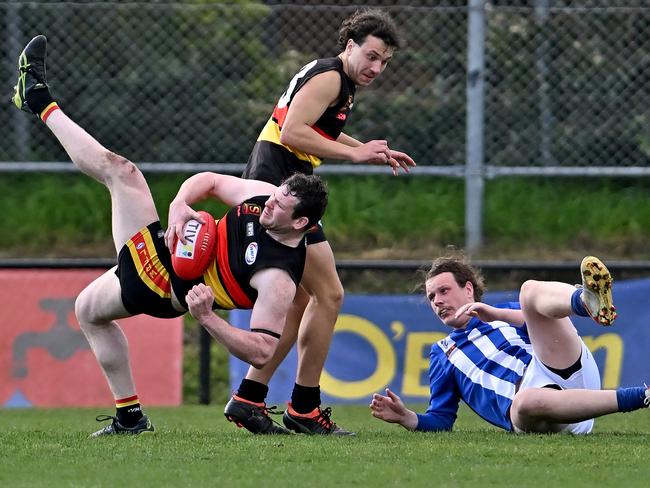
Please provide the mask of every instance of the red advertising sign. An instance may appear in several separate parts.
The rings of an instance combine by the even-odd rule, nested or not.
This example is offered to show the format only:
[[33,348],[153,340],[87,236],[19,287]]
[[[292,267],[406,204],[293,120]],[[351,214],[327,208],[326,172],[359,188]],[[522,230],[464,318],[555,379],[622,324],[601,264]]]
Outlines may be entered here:
[[[0,391],[0,406],[13,406],[58,407],[111,406],[113,399],[105,379],[79,326],[74,313],[75,299],[82,289],[105,271],[101,270],[0,270]],[[144,405],[172,406],[182,402],[182,318],[170,319],[155,319],[145,315],[118,321],[129,341],[132,368],[138,394]]]

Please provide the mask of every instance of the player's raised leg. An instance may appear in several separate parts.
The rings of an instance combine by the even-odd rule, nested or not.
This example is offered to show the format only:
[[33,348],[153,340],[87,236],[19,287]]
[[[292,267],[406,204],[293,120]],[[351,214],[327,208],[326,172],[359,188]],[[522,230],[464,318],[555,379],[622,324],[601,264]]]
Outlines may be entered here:
[[[82,171],[105,185],[111,194],[112,206],[113,240],[118,252],[131,236],[144,226],[159,219],[144,176],[130,161],[107,150],[65,114],[51,96],[46,77],[47,39],[40,34],[31,40],[20,55],[18,65],[18,79],[13,100],[18,108],[35,114],[45,123],[62,145],[75,165]],[[93,435],[124,433],[136,434],[153,430],[153,426],[141,411],[131,373],[127,342],[115,319],[130,316],[122,303],[119,279],[112,269],[90,284],[78,297],[75,308],[80,325],[101,367],[116,398],[117,414],[112,423]]]
[[19,62],[19,76],[13,100],[17,107],[35,114],[47,125],[66,151],[73,163],[83,172],[105,185],[111,193],[114,244],[118,252],[131,236],[143,227],[159,219],[150,191],[144,177],[137,167],[127,159],[108,150],[65,114],[51,96],[46,77],[46,61],[47,39],[40,34],[31,40],[20,55]]

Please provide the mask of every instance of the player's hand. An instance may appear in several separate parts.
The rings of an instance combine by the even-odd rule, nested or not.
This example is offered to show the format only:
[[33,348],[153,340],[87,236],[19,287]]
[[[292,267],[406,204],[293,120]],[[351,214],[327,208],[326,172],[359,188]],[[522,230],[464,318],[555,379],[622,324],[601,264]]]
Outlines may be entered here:
[[381,165],[388,164],[391,168],[394,176],[398,176],[400,169],[407,173],[409,172],[409,168],[416,166],[414,160],[405,153],[390,149],[386,140],[373,140],[355,148],[355,152],[352,161],[357,163],[362,162]]
[[190,207],[187,203],[180,201],[174,201],[170,204],[168,218],[168,226],[165,232],[165,244],[173,255],[174,249],[174,245],[177,238],[185,245],[186,241],[183,235],[183,228],[188,221],[193,219],[198,221],[204,225],[204,220],[199,213]]
[[410,167],[414,167],[417,165],[412,158],[405,153],[389,149],[390,159],[389,157],[388,164],[392,167],[393,175],[397,176],[399,172],[400,168],[406,173],[408,173]]
[[394,393],[388,388],[386,388],[386,396],[377,393],[373,394],[372,400],[370,404],[371,413],[375,417],[390,423],[403,423],[409,411],[404,404],[399,396]]
[[456,312],[454,316],[457,319],[463,315],[467,315],[471,317],[476,317],[485,322],[489,322],[501,319],[501,309],[496,308],[481,302],[473,302],[461,306]]
[[199,322],[203,323],[205,318],[213,314],[212,307],[214,300],[214,296],[212,291],[209,287],[202,283],[199,283],[190,289],[186,297],[186,300],[190,314]]
[[390,151],[386,140],[373,140],[354,148],[352,161],[356,163],[387,164],[390,158]]

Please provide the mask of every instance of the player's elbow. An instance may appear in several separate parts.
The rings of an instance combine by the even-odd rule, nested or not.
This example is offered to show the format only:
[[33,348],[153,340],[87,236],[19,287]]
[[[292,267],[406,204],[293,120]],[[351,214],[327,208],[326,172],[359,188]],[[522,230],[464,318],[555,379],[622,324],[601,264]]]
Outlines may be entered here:
[[308,126],[306,125],[303,127],[294,123],[289,124],[285,123],[280,133],[280,142],[285,145],[300,149],[302,145],[300,141],[304,139],[301,136],[301,131],[305,128],[309,130],[313,130]]
[[266,335],[260,334],[256,334],[257,343],[253,354],[249,362],[254,368],[261,369],[267,365],[274,355],[278,344],[279,339]]
[[264,352],[260,352],[254,356],[250,361],[250,365],[256,369],[261,369],[265,367],[271,359],[272,355],[269,355]]
[[295,139],[292,132],[289,128],[283,127],[283,129],[280,134],[280,140],[281,144],[286,145],[292,146],[294,144],[295,140]]

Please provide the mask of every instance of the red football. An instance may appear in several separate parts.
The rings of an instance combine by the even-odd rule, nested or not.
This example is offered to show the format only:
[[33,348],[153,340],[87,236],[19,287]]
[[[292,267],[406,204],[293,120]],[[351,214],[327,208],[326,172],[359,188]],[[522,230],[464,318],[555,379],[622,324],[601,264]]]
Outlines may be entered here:
[[192,280],[198,278],[204,273],[214,256],[214,252],[216,249],[216,226],[215,219],[208,213],[204,211],[198,211],[206,223],[202,224],[194,219],[188,221],[183,228],[183,234],[187,244],[183,244],[179,238],[176,242],[174,252],[172,255],[172,265],[175,272],[180,278],[187,280]]

